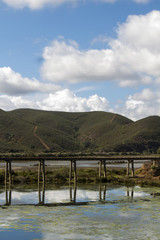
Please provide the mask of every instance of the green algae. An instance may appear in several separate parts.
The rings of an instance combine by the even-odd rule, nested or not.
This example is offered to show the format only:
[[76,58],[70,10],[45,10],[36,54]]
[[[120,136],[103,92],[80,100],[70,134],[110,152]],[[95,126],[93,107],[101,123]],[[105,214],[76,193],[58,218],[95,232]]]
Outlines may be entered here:
[[[159,226],[160,220],[160,189],[147,187],[143,188],[140,187],[128,188],[124,186],[118,188],[110,187],[108,185],[106,197],[107,202],[102,203],[94,202],[86,206],[64,206],[50,207],[50,208],[43,206],[16,206],[12,205],[4,209],[0,207],[0,230],[3,231],[10,231],[12,237],[12,229],[20,229],[24,231],[24,240],[25,240],[25,232],[34,232],[41,233],[41,239],[45,240],[52,239],[106,239],[110,240],[115,239],[122,240],[126,239],[151,240],[158,240],[160,236],[160,231]],[[95,191],[98,187],[91,187],[92,191]],[[91,191],[85,187],[85,191]],[[134,193],[132,197],[131,195],[132,189]],[[129,196],[127,196],[127,191],[129,191]],[[113,203],[114,200],[118,200],[117,201]],[[1,238],[1,232],[0,233]]]

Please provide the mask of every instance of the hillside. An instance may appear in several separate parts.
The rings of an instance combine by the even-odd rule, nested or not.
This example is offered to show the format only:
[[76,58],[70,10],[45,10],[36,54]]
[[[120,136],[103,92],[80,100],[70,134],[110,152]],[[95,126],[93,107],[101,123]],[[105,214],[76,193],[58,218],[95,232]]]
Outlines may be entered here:
[[123,116],[117,114],[104,112],[71,113],[46,111],[27,109],[19,109],[14,111],[6,112],[0,109],[0,146],[1,144],[0,152],[59,152],[68,151],[72,152],[85,151],[104,151],[111,152],[109,151],[126,152],[142,152],[147,151],[155,153],[160,146],[160,117],[156,116],[152,116],[135,122]]

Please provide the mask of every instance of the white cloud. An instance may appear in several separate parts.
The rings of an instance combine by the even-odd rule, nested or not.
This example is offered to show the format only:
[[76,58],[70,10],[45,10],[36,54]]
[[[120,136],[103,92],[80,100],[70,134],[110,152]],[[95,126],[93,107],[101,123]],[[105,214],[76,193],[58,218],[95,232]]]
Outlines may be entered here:
[[158,11],[153,11],[145,15],[132,15],[127,18],[127,20],[124,24],[120,25],[117,32],[118,34],[118,38],[121,44],[125,45],[123,46],[128,46],[135,50],[145,49],[152,52],[154,51],[156,53],[157,51],[160,52],[160,48],[158,38],[159,40],[160,34],[160,12]]
[[149,0],[133,0],[134,2],[139,3],[149,3],[151,1]]
[[47,84],[39,82],[37,79],[22,78],[21,74],[15,72],[9,67],[2,67],[4,68],[0,68],[0,93],[14,95],[31,93],[36,92],[45,92],[54,91],[61,88],[53,84]]
[[143,89],[142,92],[138,93],[135,93],[134,96],[135,99],[140,100],[151,101],[155,99],[155,94],[156,96],[155,92],[154,92],[150,89]]
[[92,86],[86,86],[81,88],[80,88],[74,91],[76,93],[88,91],[91,91],[96,90],[96,87]]
[[1,95],[0,98],[0,109],[9,110],[15,109],[18,108],[30,108],[46,110],[58,111],[75,112],[97,111],[112,111],[109,107],[109,103],[107,99],[103,97],[101,97],[97,95],[93,95],[86,98],[79,97],[68,89],[63,89],[65,90],[56,91],[58,92],[48,94],[48,96],[41,96],[40,100],[38,99],[29,100],[28,98],[24,98],[23,96],[15,96]]
[[132,86],[141,83],[150,84],[155,77],[160,78],[160,46],[159,42],[160,36],[160,11],[153,11],[145,15],[135,16],[129,16],[126,22],[118,26],[117,33],[117,39],[113,39],[108,42],[110,48],[98,50],[99,49],[80,50],[77,43],[73,41],[68,43],[63,40],[61,41],[55,40],[48,46],[44,48],[43,56],[44,62],[42,66],[41,71],[43,78],[55,82],[66,82],[73,83],[91,81],[101,81],[118,80],[121,86]]
[[26,99],[21,96],[12,96],[4,95],[0,95],[0,109],[7,110],[11,110],[19,108],[37,108],[37,107],[36,103],[32,100],[30,100]]
[[160,92],[159,90],[155,91],[153,91],[150,89],[143,89],[142,91],[129,96],[125,103],[125,106],[121,107],[124,109],[117,109],[120,113],[134,120],[140,119],[151,115],[160,115],[160,110],[159,106],[160,102]]
[[22,8],[27,7],[33,10],[40,9],[46,6],[47,5],[53,5],[51,6],[56,7],[62,4],[66,3],[70,3],[74,4],[78,2],[78,0],[1,0],[9,6],[10,6],[14,8]]
[[[109,48],[98,50],[99,49],[81,50],[75,41],[71,41],[67,42],[63,39],[59,40],[54,40],[50,45],[45,47],[43,54],[44,61],[42,65],[41,71],[43,79],[55,83],[74,83],[90,81],[90,82],[103,80],[104,81],[110,81],[114,80],[118,81],[121,87],[131,86],[139,84],[150,85],[155,82],[155,84],[160,85],[160,47],[159,43],[160,35],[160,11],[153,11],[145,15],[135,16],[129,16],[126,22],[118,26],[117,33],[117,39],[112,39],[108,40]],[[110,109],[108,99],[95,95],[84,98],[77,95],[68,89],[60,90],[60,87],[51,83],[40,82],[36,79],[23,78],[19,73],[14,72],[10,67],[4,67],[0,69],[0,95],[0,108],[7,110],[18,108],[36,108],[46,110],[81,112],[88,111],[111,111],[118,112],[133,119],[139,119],[149,115],[160,115],[159,105],[160,103],[160,91],[154,91],[147,87],[141,92],[130,95],[122,107],[117,106],[116,111]],[[36,92],[42,96],[34,100],[22,97],[23,94],[35,93]],[[76,93],[89,89],[83,87]],[[100,40],[108,41],[103,36]]]
[[73,83],[89,81],[106,79],[106,75],[110,80],[110,77],[113,77],[114,69],[112,75],[112,68],[115,60],[113,55],[113,51],[108,49],[104,50],[96,50],[80,51],[77,45],[72,43],[68,44],[63,41],[56,41],[58,40],[52,42],[51,46],[46,47],[43,54],[44,62],[41,70],[43,78],[55,82],[62,82],[67,81]]
[[[2,2],[3,2],[9,6],[15,8],[21,9],[22,8],[27,7],[33,10],[40,9],[48,5],[50,5],[54,7],[56,7],[62,4],[69,3],[73,4],[74,5],[80,2],[84,2],[81,0],[2,0]],[[114,3],[121,0],[89,0],[95,2],[95,1],[99,2],[110,3]],[[138,3],[147,3],[151,0],[129,0]]]
[[97,95],[90,96],[89,98],[85,98],[79,97],[68,89],[63,89],[65,90],[58,91],[55,93],[54,94],[50,93],[48,97],[44,99],[40,102],[37,102],[37,106],[38,105],[40,109],[47,110],[59,111],[74,112],[96,111],[105,111],[109,110],[109,104],[106,98],[102,97],[100,97]]

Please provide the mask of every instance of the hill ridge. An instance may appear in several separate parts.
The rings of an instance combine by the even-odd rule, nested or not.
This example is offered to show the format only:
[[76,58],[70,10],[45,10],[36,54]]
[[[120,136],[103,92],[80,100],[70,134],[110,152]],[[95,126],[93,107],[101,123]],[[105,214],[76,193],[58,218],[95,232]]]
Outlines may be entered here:
[[[71,152],[84,151],[127,152],[156,152],[160,145],[160,116],[150,116],[137,121],[133,121],[120,114],[100,111],[101,112],[69,112],[47,111],[31,109],[17,109],[15,110],[6,112],[0,109],[0,152],[15,152],[20,151],[24,152],[28,151],[32,152],[42,152],[47,151],[56,152],[73,151]],[[35,126],[37,127],[35,132]]]

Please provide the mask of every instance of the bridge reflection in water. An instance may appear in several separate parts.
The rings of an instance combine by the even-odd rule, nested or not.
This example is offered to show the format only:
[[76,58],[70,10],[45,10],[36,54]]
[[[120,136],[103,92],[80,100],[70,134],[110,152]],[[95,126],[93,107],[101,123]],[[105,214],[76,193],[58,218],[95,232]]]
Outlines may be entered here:
[[[59,161],[63,162],[64,161],[70,162],[69,175],[69,191],[70,201],[63,204],[83,204],[81,203],[76,201],[77,185],[77,161],[87,161],[89,162],[94,161],[99,164],[99,176],[101,179],[102,172],[105,179],[107,176],[106,167],[106,163],[112,162],[116,163],[118,161],[127,163],[127,176],[129,177],[131,169],[131,176],[134,177],[134,162],[141,161],[153,161],[153,166],[158,165],[159,167],[160,161],[160,156],[129,156],[99,157],[98,156],[94,157],[18,157],[0,156],[0,162],[5,162],[5,183],[6,201],[6,205],[11,205],[12,192],[11,188],[12,180],[12,163],[16,161],[19,162],[25,161],[33,162],[38,161],[38,198],[39,200],[38,205],[50,205],[47,203],[45,203],[45,161],[55,162]],[[106,186],[101,186],[100,184],[99,189],[99,202],[106,201]],[[127,196],[133,199],[133,191],[127,191]],[[52,205],[57,205],[62,203],[56,204],[49,204]],[[87,205],[87,202],[82,202]],[[74,186],[70,185],[74,183]]]
[[[5,186],[5,195],[4,204],[1,203],[0,207],[14,205],[25,205],[44,206],[61,206],[80,205],[87,205],[93,203],[101,203],[99,204],[106,203],[116,203],[120,201],[120,199],[114,200],[110,200],[110,197],[107,198],[107,191],[109,191],[112,189],[108,188],[107,190],[107,185],[102,185],[100,184],[98,188],[99,192],[99,196],[97,195],[96,199],[86,199],[86,193],[84,193],[84,200],[82,196],[81,197],[77,199],[77,189],[78,191],[81,189],[78,189],[77,184],[69,185],[68,188],[68,200],[57,202],[53,200],[53,202],[50,202],[46,201],[45,203],[45,197],[46,193],[45,186],[44,184],[39,184],[38,186],[37,197],[37,201],[35,198],[33,202],[38,201],[35,203],[27,203],[23,203],[23,200],[21,203],[14,201],[12,204],[12,193],[13,191],[15,195],[15,190],[11,188],[11,185],[7,184]],[[126,187],[125,193],[125,198],[123,198],[123,201],[133,200],[134,196],[134,187]],[[20,192],[21,197],[24,193],[25,196],[25,192]],[[94,191],[94,189],[91,195],[91,197]],[[18,195],[18,192],[16,192],[16,195]],[[117,189],[119,188],[121,187],[117,187]],[[2,203],[2,199],[0,199],[1,201]],[[62,191],[63,193],[63,188]],[[65,192],[66,194],[66,189]]]

